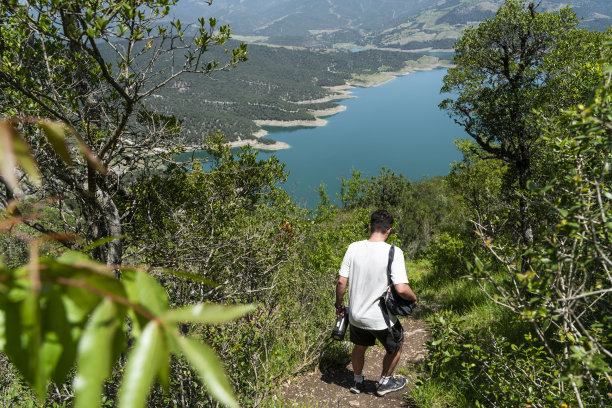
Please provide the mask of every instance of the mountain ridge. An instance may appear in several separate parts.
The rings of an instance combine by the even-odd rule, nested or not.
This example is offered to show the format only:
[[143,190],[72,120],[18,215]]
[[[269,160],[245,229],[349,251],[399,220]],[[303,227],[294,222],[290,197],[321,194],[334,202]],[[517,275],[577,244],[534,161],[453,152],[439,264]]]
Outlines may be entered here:
[[[178,3],[174,16],[186,22],[193,22],[196,16],[214,16],[224,24],[230,24],[235,33],[248,38],[248,42],[316,48],[385,47],[403,49],[450,48],[459,37],[463,29],[493,16],[504,0],[416,0],[408,2],[397,0],[314,0],[307,2],[292,0],[236,0],[214,1],[210,7],[205,2],[194,0],[185,0]],[[606,30],[612,23],[612,10],[609,0],[542,0],[537,3],[540,10],[555,11],[566,5],[572,6],[577,14],[583,27],[595,30]]]

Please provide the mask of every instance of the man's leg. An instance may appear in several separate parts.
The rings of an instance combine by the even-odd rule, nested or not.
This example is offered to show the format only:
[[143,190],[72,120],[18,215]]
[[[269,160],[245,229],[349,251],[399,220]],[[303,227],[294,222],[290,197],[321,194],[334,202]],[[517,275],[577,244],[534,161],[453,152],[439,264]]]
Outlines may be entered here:
[[398,391],[405,387],[407,381],[403,378],[397,377],[391,377],[398,364],[401,354],[403,343],[403,329],[400,323],[398,321],[393,327],[391,332],[387,331],[381,340],[387,352],[383,360],[381,378],[377,387],[376,394],[379,396],[383,396],[390,392]]
[[401,355],[402,347],[401,345],[397,352],[393,354],[386,353],[383,359],[381,377],[387,377],[391,376],[395,369],[399,361]]
[[362,374],[364,365],[365,353],[368,347],[374,345],[376,340],[375,336],[371,334],[368,330],[361,329],[351,325],[350,328],[350,338],[354,345],[351,358],[354,374],[354,383],[350,390],[351,393],[358,394],[364,391],[364,379]]
[[356,394],[363,392],[364,388],[364,379],[362,373],[363,367],[364,365],[365,353],[368,347],[368,346],[359,345],[355,345],[352,352],[352,363],[354,374],[354,382],[353,386],[349,390],[350,392]]
[[362,375],[362,371],[364,366],[365,353],[368,347],[369,346],[354,345],[352,353],[352,365],[354,373],[356,376]]

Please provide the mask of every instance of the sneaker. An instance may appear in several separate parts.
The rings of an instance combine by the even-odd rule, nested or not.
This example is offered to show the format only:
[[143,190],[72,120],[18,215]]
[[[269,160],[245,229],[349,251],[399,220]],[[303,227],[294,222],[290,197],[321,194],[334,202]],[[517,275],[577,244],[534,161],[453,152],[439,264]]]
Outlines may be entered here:
[[378,385],[376,392],[377,396],[383,396],[388,393],[400,390],[405,387],[406,383],[406,379],[399,377],[391,377],[386,384],[382,385]]
[[364,381],[360,382],[355,381],[353,385],[350,389],[350,392],[354,394],[360,394],[364,389]]

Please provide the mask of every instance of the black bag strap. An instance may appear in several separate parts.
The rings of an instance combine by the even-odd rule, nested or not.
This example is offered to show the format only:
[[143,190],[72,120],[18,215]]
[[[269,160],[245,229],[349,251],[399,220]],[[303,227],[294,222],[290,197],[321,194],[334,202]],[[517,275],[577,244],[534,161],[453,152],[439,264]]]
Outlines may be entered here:
[[396,245],[392,244],[390,250],[389,249],[388,262],[387,269],[388,285],[392,285],[391,273],[391,269],[394,257],[395,246]]
[[390,333],[392,331],[389,314],[386,307],[385,303],[385,299],[384,295],[380,297],[379,302],[379,306],[381,309],[383,316],[383,317]]
[[391,273],[391,269],[394,257],[395,246],[393,243],[389,251],[387,270],[388,285],[387,289],[379,299],[379,307],[380,307],[386,324],[388,328],[389,332],[392,332],[392,328],[391,326],[389,314],[385,304],[385,297],[392,284]]

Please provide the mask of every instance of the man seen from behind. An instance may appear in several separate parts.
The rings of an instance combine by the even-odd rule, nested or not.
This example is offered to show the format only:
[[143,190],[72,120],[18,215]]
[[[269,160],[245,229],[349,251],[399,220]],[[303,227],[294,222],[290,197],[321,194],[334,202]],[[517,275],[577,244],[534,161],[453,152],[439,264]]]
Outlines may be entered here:
[[[379,302],[381,296],[387,289],[387,268],[390,246],[386,241],[390,235],[393,224],[393,216],[385,210],[378,210],[371,214],[369,231],[370,235],[369,239],[350,244],[345,254],[339,273],[336,289],[336,313],[343,316],[345,309],[342,303],[348,285],[348,291],[350,338],[354,346],[351,357],[354,374],[354,386],[349,390],[353,393],[363,392],[364,378],[362,373],[366,349],[374,345],[377,338],[387,350],[382,363],[382,372],[376,388],[376,395],[381,396],[391,392],[401,390],[406,384],[406,379],[391,376],[399,362],[403,341],[403,328],[395,315],[389,314],[391,327],[390,329],[385,322]],[[408,284],[404,261],[403,251],[396,247],[391,268],[391,279],[399,295],[406,300],[416,302],[417,297]]]

